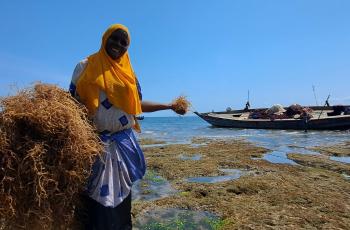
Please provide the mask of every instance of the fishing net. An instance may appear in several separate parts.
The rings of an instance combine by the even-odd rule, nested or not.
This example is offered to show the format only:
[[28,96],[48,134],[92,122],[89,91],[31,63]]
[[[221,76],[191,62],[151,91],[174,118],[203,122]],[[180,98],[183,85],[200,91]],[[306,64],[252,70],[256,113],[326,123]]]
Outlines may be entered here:
[[270,119],[270,115],[266,112],[266,109],[257,109],[249,113],[249,117],[247,118],[252,119]]
[[293,117],[293,116],[302,114],[303,112],[303,107],[301,105],[297,104],[292,104],[294,105],[289,106],[286,111],[286,113],[289,117]]
[[17,95],[1,98],[0,103],[0,223],[0,229],[72,229],[79,224],[75,217],[75,210],[79,205],[79,193],[83,190],[88,177],[91,171],[91,166],[98,153],[102,152],[102,147],[86,115],[86,109],[77,103],[69,94],[56,86],[43,84],[37,84],[32,87],[22,90]]
[[[305,107],[301,107],[303,106],[296,104],[294,104],[290,106],[285,110],[284,111],[283,107],[278,107],[278,108],[274,110],[278,112],[273,113],[271,112],[271,108],[267,110],[263,109],[257,109],[249,113],[249,119],[268,119],[272,120],[279,119],[287,119],[294,118],[303,119],[305,118],[310,119],[314,116],[312,115],[313,111],[311,108]],[[299,116],[294,116],[297,115]]]

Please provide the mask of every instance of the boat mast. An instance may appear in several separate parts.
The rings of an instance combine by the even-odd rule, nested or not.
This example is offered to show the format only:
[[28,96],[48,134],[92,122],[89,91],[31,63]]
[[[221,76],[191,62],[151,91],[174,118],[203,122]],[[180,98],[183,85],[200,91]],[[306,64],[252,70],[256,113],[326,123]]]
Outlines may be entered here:
[[331,106],[329,104],[329,99],[331,95],[329,94],[325,102],[324,106],[323,106],[318,118],[319,120],[323,112],[325,107],[327,106]]
[[246,104],[244,110],[249,110],[250,106],[250,93],[248,89],[248,96]]
[[316,86],[312,85],[314,97],[316,102],[317,107],[318,106],[318,102],[317,97],[315,91],[315,87]]

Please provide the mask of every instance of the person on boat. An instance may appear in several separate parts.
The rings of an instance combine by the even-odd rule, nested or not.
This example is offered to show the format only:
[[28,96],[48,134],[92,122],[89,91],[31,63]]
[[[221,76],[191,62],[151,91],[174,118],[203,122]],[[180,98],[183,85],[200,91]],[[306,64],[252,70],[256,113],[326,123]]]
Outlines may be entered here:
[[345,108],[344,115],[350,115],[350,106],[348,106]]
[[140,127],[135,117],[143,112],[151,112],[171,109],[180,114],[186,113],[174,105],[143,101],[140,85],[133,70],[127,50],[130,44],[130,35],[128,29],[120,24],[113,24],[104,32],[102,39],[102,44],[99,51],[78,63],[73,73],[70,89],[70,93],[80,102],[85,105],[105,147],[102,157],[97,159],[93,166],[92,173],[87,184],[87,189],[83,196],[83,202],[86,208],[88,218],[83,224],[86,229],[132,229],[131,216],[131,190],[133,182],[144,177],[146,166],[144,156],[132,129],[140,131]]
[[248,100],[245,105],[244,111],[248,111],[250,107],[250,104]]

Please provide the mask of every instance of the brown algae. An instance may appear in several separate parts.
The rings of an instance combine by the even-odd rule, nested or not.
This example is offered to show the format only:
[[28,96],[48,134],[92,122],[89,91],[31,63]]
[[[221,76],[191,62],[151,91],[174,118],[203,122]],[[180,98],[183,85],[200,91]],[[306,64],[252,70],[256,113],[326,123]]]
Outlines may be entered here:
[[[158,174],[169,181],[178,192],[174,195],[151,201],[142,201],[134,203],[133,212],[135,218],[139,218],[149,211],[167,208],[175,208],[196,211],[206,211],[218,215],[222,224],[216,229],[279,229],[283,228],[292,229],[309,228],[314,229],[327,228],[350,229],[350,184],[343,175],[349,175],[347,165],[341,163],[335,168],[303,163],[300,158],[315,156],[291,154],[287,156],[299,165],[275,164],[262,160],[253,160],[252,157],[260,158],[270,150],[255,146],[247,142],[236,140],[202,140],[207,144],[194,149],[190,145],[180,144],[144,149],[149,169],[155,170]],[[244,175],[237,179],[215,183],[191,183],[185,180],[189,177],[205,177],[225,175],[220,169],[240,169],[255,172],[251,174]],[[199,152],[203,155],[199,161],[181,160],[178,155],[184,153],[188,156],[194,155]],[[328,159],[330,164],[338,164]]]

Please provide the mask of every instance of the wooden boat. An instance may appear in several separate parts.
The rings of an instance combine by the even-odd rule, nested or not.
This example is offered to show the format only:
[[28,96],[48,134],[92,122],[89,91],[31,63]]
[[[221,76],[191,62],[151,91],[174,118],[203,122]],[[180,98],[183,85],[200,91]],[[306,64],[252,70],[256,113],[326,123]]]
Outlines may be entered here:
[[136,119],[139,120],[144,120],[144,116],[136,116]]
[[333,106],[324,107],[318,106],[308,106],[313,110],[311,119],[297,119],[293,118],[283,119],[250,119],[249,116],[250,113],[255,111],[264,109],[265,108],[259,109],[237,110],[225,112],[217,112],[201,113],[195,112],[195,114],[212,125],[219,127],[241,128],[256,129],[268,129],[303,130],[343,130],[350,129],[350,115],[342,115],[328,116],[328,112],[329,113],[333,112]]

